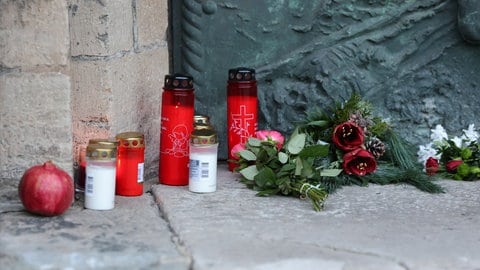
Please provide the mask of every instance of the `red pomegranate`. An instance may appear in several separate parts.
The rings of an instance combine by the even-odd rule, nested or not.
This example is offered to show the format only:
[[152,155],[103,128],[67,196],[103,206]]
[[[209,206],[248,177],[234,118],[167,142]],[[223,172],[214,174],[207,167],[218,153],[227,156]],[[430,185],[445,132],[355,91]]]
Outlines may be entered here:
[[20,181],[18,190],[20,199],[27,211],[34,214],[45,216],[54,216],[63,214],[70,206],[73,202],[74,190],[73,180],[69,174],[55,166],[50,160],[41,165],[36,165],[26,170]]

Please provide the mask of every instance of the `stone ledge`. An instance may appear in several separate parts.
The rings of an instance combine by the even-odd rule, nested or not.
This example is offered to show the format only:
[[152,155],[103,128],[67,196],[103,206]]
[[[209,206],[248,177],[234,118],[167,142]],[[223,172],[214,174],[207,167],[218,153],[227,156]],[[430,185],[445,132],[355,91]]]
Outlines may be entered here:
[[218,189],[215,193],[199,194],[189,192],[187,187],[176,187],[157,184],[156,180],[147,181],[146,190],[152,190],[139,197],[117,197],[115,210],[102,212],[83,209],[81,201],[77,201],[68,212],[59,217],[47,218],[32,216],[24,211],[16,194],[17,181],[3,179],[0,184],[0,265],[9,269],[56,269],[60,268],[81,269],[233,269],[280,270],[296,268],[309,269],[380,269],[384,270],[417,269],[475,270],[480,268],[478,225],[480,221],[480,182],[460,182],[447,180],[438,182],[448,191],[443,194],[429,194],[404,185],[371,186],[367,187],[350,186],[342,188],[328,198],[323,212],[313,212],[309,201],[277,196],[269,198],[259,197],[236,180],[238,176],[228,171],[225,163],[219,163]]
[[234,179],[238,177],[227,171],[226,166],[219,165],[218,191],[210,194],[191,194],[186,187],[153,186],[153,193],[171,226],[194,259],[193,269],[302,269],[380,269],[384,270],[403,269],[479,269],[480,261],[477,252],[480,248],[480,238],[478,232],[480,221],[480,182],[439,181],[448,191],[443,194],[427,194],[407,185],[371,185],[367,187],[350,186],[342,188],[328,198],[323,212],[314,212],[309,202],[289,197],[258,197],[250,190]]
[[96,211],[83,209],[83,200],[78,200],[64,215],[50,218],[34,216],[24,211],[17,195],[18,180],[4,180],[0,182],[2,188],[0,210],[0,264],[3,269],[176,269],[189,269],[191,262],[191,258],[178,247],[175,238],[168,225],[161,217],[157,206],[153,201],[151,194],[147,193],[139,197],[116,197],[115,209],[111,211]]

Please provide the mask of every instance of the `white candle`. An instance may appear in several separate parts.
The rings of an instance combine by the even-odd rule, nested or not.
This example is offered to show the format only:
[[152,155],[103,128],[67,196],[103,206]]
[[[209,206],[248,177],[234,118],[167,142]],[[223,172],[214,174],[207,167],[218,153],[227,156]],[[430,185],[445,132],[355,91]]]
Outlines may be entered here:
[[116,173],[115,162],[88,162],[87,160],[85,191],[85,208],[96,210],[109,210],[114,208],[115,190],[115,181]]
[[189,190],[193,192],[202,193],[212,192],[216,191],[217,173],[217,152],[218,144],[208,145],[202,145],[200,146],[191,144],[190,147],[189,179]]

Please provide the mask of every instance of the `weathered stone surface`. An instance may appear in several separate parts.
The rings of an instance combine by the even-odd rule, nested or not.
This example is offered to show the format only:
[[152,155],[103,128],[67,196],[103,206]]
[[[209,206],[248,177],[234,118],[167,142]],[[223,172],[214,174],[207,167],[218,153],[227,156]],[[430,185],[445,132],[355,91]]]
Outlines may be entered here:
[[68,23],[68,18],[66,10],[66,1],[58,0],[49,1],[43,0],[36,1],[0,1],[0,74],[3,68],[31,68],[39,65],[44,66],[67,65],[69,46]]
[[163,84],[163,76],[168,67],[168,50],[165,46],[154,49],[147,50],[137,53],[132,53],[117,58],[87,61],[78,59],[72,63],[73,99],[74,123],[73,127],[75,151],[74,157],[78,158],[80,148],[85,146],[91,138],[112,138],[118,133],[128,131],[138,131],[144,133],[146,140],[146,146],[145,159],[146,169],[145,173],[147,177],[154,177],[158,171],[158,153],[159,149],[161,93]]
[[148,0],[138,0],[136,3],[136,21],[138,44],[139,48],[150,46],[166,45],[167,38],[166,36],[168,24],[168,1]]
[[428,194],[406,185],[369,186],[365,187],[351,186],[340,189],[329,197],[322,212],[314,212],[308,201],[290,197],[258,197],[235,179],[239,176],[228,171],[226,164],[219,164],[217,192],[202,194],[188,192],[188,187],[160,186],[154,178],[146,182],[146,190],[152,190],[153,196],[147,193],[139,197],[116,197],[115,209],[108,211],[83,210],[81,198],[64,215],[50,218],[33,216],[24,211],[17,194],[18,179],[0,179],[0,264],[7,269],[212,269],[286,270],[291,269],[334,269],[403,270],[407,269],[444,270],[477,270],[480,266],[478,225],[480,221],[480,182],[438,181],[447,191],[443,194]]
[[112,132],[117,133],[128,131],[138,131],[144,133],[146,142],[145,162],[146,168],[145,173],[148,178],[156,177],[158,173],[158,165],[160,130],[160,118],[161,96],[163,81],[165,73],[168,69],[168,50],[165,46],[154,50],[146,51],[125,57],[111,62],[110,70],[112,78]]
[[464,39],[468,42],[475,44],[480,44],[480,2],[475,0],[459,0],[458,13],[458,26],[461,34]]
[[133,49],[133,24],[132,1],[128,0],[110,1],[94,1],[72,0],[69,7],[71,30],[71,56],[108,56],[123,51],[127,51]]
[[153,192],[170,225],[190,252],[194,263],[193,268],[197,270],[210,269],[291,269],[299,267],[303,269],[382,269],[386,270],[395,269],[465,269],[474,270],[480,268],[480,260],[476,251],[480,248],[480,241],[477,228],[480,221],[480,195],[477,191],[480,187],[480,182],[439,181],[447,189],[445,194],[428,194],[406,185],[372,185],[365,187],[352,186],[342,188],[328,198],[323,212],[313,212],[309,201],[288,197],[256,197],[254,191],[245,188],[224,165],[219,165],[218,188],[216,193],[198,194],[189,192],[187,187],[153,186]]
[[0,177],[19,178],[28,167],[51,160],[67,172],[72,173],[71,155],[72,143],[70,98],[70,80],[68,66],[69,41],[68,24],[68,15],[65,1],[57,0],[48,1],[42,0],[35,1],[0,1],[0,139]]
[[24,171],[31,166],[51,160],[58,166],[72,174],[72,134],[70,100],[70,77],[59,73],[11,73],[0,76],[0,116],[1,122],[0,139],[0,177],[17,178],[22,176]]
[[83,209],[82,200],[77,201],[64,215],[55,217],[41,217],[32,215],[24,211],[18,197],[14,179],[1,179],[0,184],[2,188],[0,195],[0,263],[3,269],[21,270],[30,269],[163,269],[188,270],[191,260],[176,242],[176,238],[169,229],[168,224],[160,217],[158,208],[154,203],[151,195],[145,194],[139,197],[116,197],[115,210],[107,211],[97,211]]

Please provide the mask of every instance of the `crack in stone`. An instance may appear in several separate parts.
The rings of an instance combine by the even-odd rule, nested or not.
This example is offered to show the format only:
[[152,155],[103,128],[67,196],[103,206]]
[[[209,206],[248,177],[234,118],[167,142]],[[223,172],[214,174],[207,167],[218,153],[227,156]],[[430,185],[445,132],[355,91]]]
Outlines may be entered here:
[[194,260],[194,259],[191,253],[186,246],[179,235],[176,231],[171,224],[167,214],[162,204],[155,196],[151,189],[145,193],[149,194],[152,198],[154,203],[157,206],[159,211],[158,210],[159,217],[163,219],[167,224],[167,227],[172,236],[171,235],[171,240],[175,246],[178,252],[183,256],[187,257],[189,260],[189,264],[188,268],[189,270],[193,270]]
[[364,252],[342,248],[337,247],[328,245],[324,245],[326,246],[322,246],[322,247],[335,251],[340,251],[357,255],[367,256],[379,258],[387,260],[392,262],[396,264],[402,268],[406,270],[410,270],[410,267],[404,262],[397,260],[396,258],[384,255],[371,252]]
[[21,213],[25,211],[23,210],[8,210],[4,211],[0,211],[0,215],[3,215],[13,213]]

